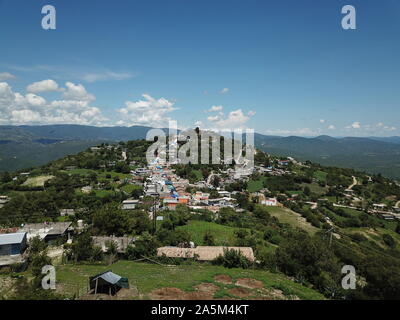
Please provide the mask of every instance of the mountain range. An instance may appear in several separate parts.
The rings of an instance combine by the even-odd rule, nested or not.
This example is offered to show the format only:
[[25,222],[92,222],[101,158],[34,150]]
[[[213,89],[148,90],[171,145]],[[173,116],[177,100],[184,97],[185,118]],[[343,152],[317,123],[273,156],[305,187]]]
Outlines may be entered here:
[[[0,126],[0,171],[13,171],[43,164],[69,154],[73,154],[95,145],[105,142],[113,142],[140,139],[145,139],[147,131],[152,127],[139,126],[125,127],[100,127],[77,125],[45,125],[41,126]],[[291,156],[303,160],[308,160],[326,165],[354,168],[372,173],[379,173],[392,178],[400,178],[400,137],[370,137],[366,138],[352,137],[339,137],[321,136],[309,138],[294,136],[285,137],[264,135],[256,133],[255,138],[256,147],[270,154],[282,156]]]

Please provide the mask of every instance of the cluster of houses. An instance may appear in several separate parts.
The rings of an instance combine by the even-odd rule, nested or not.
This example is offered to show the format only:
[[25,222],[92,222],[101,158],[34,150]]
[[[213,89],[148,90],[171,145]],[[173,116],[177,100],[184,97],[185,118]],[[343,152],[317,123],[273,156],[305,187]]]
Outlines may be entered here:
[[70,238],[75,229],[72,226],[72,222],[45,222],[43,223],[26,224],[16,230],[15,229],[7,230],[2,229],[0,235],[0,267],[10,265],[17,263],[23,263],[26,259],[25,253],[28,241],[34,237],[38,237],[46,242],[50,242],[62,237]]

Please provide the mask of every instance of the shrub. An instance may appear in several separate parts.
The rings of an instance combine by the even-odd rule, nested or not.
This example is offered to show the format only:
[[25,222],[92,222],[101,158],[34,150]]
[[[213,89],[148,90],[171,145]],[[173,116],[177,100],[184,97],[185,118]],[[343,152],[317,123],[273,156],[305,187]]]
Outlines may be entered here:
[[224,254],[219,256],[213,260],[212,259],[212,264],[215,265],[221,265],[227,268],[241,268],[245,269],[249,268],[252,264],[252,262],[245,257],[242,253],[242,252],[237,250],[231,249],[224,250]]

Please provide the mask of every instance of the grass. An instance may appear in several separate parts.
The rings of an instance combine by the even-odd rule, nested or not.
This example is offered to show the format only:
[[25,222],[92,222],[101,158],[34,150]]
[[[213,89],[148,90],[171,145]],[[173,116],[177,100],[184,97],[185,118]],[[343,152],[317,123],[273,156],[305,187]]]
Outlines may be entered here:
[[292,281],[282,274],[268,272],[263,270],[241,269],[234,268],[230,270],[220,266],[213,266],[206,264],[199,264],[175,266],[163,266],[152,264],[122,260],[110,266],[96,265],[77,265],[69,264],[56,267],[57,281],[57,285],[62,288],[64,293],[68,295],[72,295],[79,291],[84,292],[87,288],[89,276],[110,270],[119,275],[128,278],[131,286],[136,286],[140,294],[142,294],[146,297],[152,290],[164,287],[175,287],[187,291],[193,291],[193,286],[203,282],[213,282],[216,275],[221,274],[226,274],[230,276],[234,279],[243,278],[251,278],[262,281],[266,288],[280,288],[284,291],[295,295],[302,299],[325,299],[322,295],[310,288],[305,287],[298,283]]
[[142,189],[142,187],[137,185],[129,184],[127,185],[126,185],[120,188],[122,190],[130,194],[135,190],[140,189]]
[[196,176],[196,180],[199,181],[203,181],[204,179],[204,177],[201,171],[199,170],[193,170],[192,173]]
[[43,187],[45,182],[48,180],[52,179],[54,176],[50,175],[41,175],[43,176],[32,177],[28,178],[23,184],[24,186],[35,187]]
[[304,188],[306,186],[308,186],[309,187],[311,192],[317,194],[317,195],[321,195],[326,193],[328,189],[327,187],[322,187],[320,186],[316,183],[310,183],[312,184],[307,183],[303,183],[300,185]]
[[256,192],[262,189],[263,187],[263,183],[266,178],[267,180],[267,177],[262,177],[258,180],[250,180],[248,183],[247,190],[250,192]]
[[187,231],[191,236],[191,240],[197,245],[204,245],[203,240],[204,235],[208,230],[214,237],[215,245],[228,245],[233,246],[235,243],[235,237],[234,232],[237,228],[226,226],[211,222],[190,220],[188,224],[183,226],[180,226],[176,229]]
[[300,214],[293,211],[287,208],[283,207],[268,207],[268,211],[271,215],[275,217],[282,223],[286,223],[292,226],[293,227],[300,228],[312,235],[315,234],[318,229],[305,220]]
[[315,178],[320,181],[322,182],[326,182],[327,173],[323,171],[322,171],[319,170],[314,172],[314,178]]

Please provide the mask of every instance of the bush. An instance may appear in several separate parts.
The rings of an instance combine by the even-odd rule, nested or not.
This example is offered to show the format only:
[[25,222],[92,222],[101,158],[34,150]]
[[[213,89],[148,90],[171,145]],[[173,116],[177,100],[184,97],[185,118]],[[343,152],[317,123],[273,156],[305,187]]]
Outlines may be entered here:
[[245,257],[242,253],[242,252],[237,250],[231,249],[224,250],[224,254],[219,256],[213,260],[212,259],[212,264],[215,265],[221,265],[227,268],[241,268],[246,269],[252,266],[252,262]]

